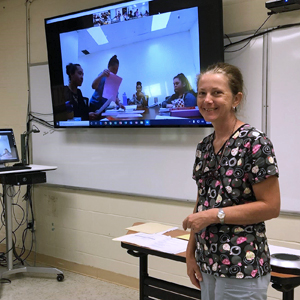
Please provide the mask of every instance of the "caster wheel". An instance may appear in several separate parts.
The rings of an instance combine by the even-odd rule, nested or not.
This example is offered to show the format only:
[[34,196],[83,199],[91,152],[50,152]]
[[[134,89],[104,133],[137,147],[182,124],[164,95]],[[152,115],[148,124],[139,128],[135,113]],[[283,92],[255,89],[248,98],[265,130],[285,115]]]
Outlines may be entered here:
[[64,275],[62,274],[58,274],[57,277],[57,281],[61,282],[62,281],[64,280]]

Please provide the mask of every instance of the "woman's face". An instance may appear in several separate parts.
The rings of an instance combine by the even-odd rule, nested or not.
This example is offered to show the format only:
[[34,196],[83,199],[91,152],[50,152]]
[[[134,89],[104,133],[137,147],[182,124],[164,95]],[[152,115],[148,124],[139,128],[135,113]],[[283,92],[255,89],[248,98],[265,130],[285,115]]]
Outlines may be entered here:
[[120,65],[117,64],[109,66],[109,68],[110,72],[111,72],[116,75],[118,71],[119,66]]
[[136,85],[136,88],[137,94],[141,93],[142,89],[142,86],[140,85]]
[[175,93],[183,93],[185,88],[185,84],[183,84],[179,78],[174,78],[173,81],[174,89]]
[[74,74],[71,75],[71,82],[75,84],[77,86],[81,86],[83,81],[83,74],[84,76],[83,69],[79,66],[77,66],[77,68]]
[[240,102],[242,98],[242,93],[238,93],[237,95],[233,95],[229,86],[228,79],[225,75],[221,74],[213,74],[207,73],[202,76],[198,83],[197,104],[200,112],[206,121],[212,122],[221,121],[226,121],[234,112],[233,107],[236,107]]

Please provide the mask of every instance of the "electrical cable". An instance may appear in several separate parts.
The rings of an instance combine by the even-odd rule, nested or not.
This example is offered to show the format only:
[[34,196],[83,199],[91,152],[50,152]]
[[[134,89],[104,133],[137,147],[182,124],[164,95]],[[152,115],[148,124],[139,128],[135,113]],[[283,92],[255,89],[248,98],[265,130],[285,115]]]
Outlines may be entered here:
[[[12,232],[12,247],[8,251],[0,253],[0,266],[7,267],[7,256],[8,252],[12,251],[14,256],[14,260],[13,261],[14,265],[21,263],[23,266],[25,261],[28,258],[32,251],[33,247],[35,234],[34,231],[34,222],[35,224],[33,209],[31,194],[31,190],[32,186],[28,185],[25,193],[23,197],[23,201],[28,201],[28,209],[25,211],[23,207],[19,204],[20,196],[20,186],[15,192],[14,186],[9,186],[6,191],[6,195],[12,199],[12,213],[14,217],[14,221],[17,225]],[[2,225],[1,228],[5,227],[5,207],[3,194],[0,193],[0,202],[2,207],[1,220]],[[21,240],[22,246],[20,249],[19,254],[16,247],[17,242],[17,238],[16,233],[23,225],[26,225],[21,235]],[[31,239],[29,249],[26,249],[25,243],[28,238],[28,231],[32,232]],[[22,214],[21,220],[19,221],[16,213],[16,209],[21,210]],[[6,238],[5,236],[0,242],[1,244]],[[29,222],[30,218],[31,227],[28,226]]]
[[0,281],[1,285],[3,282],[3,284],[7,283],[11,283],[11,280],[7,278],[1,278]]
[[[240,50],[243,48],[233,51],[226,51],[226,49],[235,45],[248,41],[249,39],[251,40],[256,37],[267,34],[267,33],[279,30],[298,26],[300,25],[300,23],[294,23],[292,24],[288,24],[276,26],[276,27],[265,30],[261,32],[258,32],[259,30],[260,29],[256,30],[256,33],[251,36],[245,38],[235,42],[228,44],[224,46],[224,52],[226,53],[231,52],[235,52]],[[263,26],[268,19],[269,18],[267,18],[261,27]]]
[[[258,32],[269,19],[272,15],[271,13],[262,24],[255,32],[252,36],[248,37],[248,41],[245,45],[238,49],[230,51],[227,51],[225,50],[225,52],[230,53],[237,52],[243,49],[248,46],[248,45],[255,36],[256,38],[256,36]],[[231,45],[232,45],[232,43],[228,45],[227,46],[227,47]],[[225,49],[226,49],[226,47],[224,47]]]

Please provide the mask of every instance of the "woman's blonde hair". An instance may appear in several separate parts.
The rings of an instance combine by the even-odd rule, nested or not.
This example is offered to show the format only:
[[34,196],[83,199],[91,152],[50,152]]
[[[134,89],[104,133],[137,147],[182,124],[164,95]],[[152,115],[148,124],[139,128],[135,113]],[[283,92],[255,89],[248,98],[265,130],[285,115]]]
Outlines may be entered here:
[[237,67],[227,63],[222,62],[211,65],[205,71],[200,73],[197,77],[197,88],[199,82],[203,75],[208,74],[221,74],[225,75],[228,79],[228,83],[230,88],[233,95],[237,95],[239,92],[244,93],[244,84],[243,77],[241,71]]

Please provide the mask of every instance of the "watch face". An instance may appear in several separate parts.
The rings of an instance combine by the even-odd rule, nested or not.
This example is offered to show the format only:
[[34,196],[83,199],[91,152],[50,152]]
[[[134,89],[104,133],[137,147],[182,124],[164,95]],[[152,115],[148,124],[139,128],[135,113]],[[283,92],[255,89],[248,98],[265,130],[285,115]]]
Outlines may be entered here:
[[223,212],[219,212],[218,215],[219,218],[224,218],[225,217],[225,213]]
[[217,215],[220,220],[220,223],[223,224],[224,224],[225,214],[223,210],[221,209],[219,209],[219,211]]

